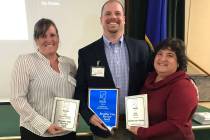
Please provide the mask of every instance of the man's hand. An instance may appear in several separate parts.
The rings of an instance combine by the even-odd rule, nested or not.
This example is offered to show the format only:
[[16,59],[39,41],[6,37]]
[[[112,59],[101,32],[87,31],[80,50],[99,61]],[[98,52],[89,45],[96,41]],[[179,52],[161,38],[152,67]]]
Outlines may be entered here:
[[137,132],[139,127],[133,126],[132,126],[127,129],[135,135],[137,135]]
[[92,115],[89,121],[89,122],[95,126],[96,126],[102,129],[103,130],[107,131],[107,128],[104,127],[103,123],[96,115]]
[[55,124],[54,124],[50,125],[50,126],[47,130],[47,132],[53,135],[56,134],[60,133],[65,131],[63,128]]

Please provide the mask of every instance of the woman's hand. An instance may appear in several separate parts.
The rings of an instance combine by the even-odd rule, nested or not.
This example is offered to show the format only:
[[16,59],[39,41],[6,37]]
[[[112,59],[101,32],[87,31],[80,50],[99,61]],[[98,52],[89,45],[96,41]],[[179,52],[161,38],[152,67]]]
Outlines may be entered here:
[[47,130],[47,132],[53,135],[56,134],[60,133],[65,131],[63,128],[55,124],[54,124],[50,125],[50,126]]
[[135,126],[132,126],[127,129],[135,135],[137,135],[137,132],[139,127]]

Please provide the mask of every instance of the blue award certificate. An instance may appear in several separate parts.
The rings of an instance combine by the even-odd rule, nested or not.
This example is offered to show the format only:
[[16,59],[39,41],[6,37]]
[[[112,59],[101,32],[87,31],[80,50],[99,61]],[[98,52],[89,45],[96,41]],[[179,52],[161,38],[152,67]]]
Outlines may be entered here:
[[89,89],[89,103],[88,105],[91,110],[95,113],[95,115],[99,117],[102,121],[109,131],[113,130],[111,129],[117,127],[118,109],[118,89]]

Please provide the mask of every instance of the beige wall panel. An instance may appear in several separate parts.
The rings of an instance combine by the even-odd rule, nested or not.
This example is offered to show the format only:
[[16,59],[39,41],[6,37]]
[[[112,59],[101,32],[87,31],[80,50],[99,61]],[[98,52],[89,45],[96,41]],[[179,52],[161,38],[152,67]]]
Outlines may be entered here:
[[186,33],[185,35],[187,47],[187,51],[189,58],[204,69],[209,73],[210,73],[210,25],[210,0],[186,0]]

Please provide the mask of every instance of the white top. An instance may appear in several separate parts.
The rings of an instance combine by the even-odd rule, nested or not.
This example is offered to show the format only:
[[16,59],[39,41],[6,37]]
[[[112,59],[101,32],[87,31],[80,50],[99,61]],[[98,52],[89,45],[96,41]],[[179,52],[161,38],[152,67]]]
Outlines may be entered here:
[[16,62],[12,73],[11,90],[11,103],[14,108],[20,116],[20,126],[22,126],[34,133],[40,136],[49,137],[67,134],[69,132],[60,133],[62,134],[52,135],[46,131],[52,123],[50,122],[52,115],[54,97],[72,98],[75,90],[76,82],[74,78],[76,71],[76,66],[73,60],[69,58],[63,56],[59,56],[58,60],[59,62],[58,66],[61,73],[56,72],[51,68],[49,60],[44,57],[40,52],[33,53],[19,56]]

